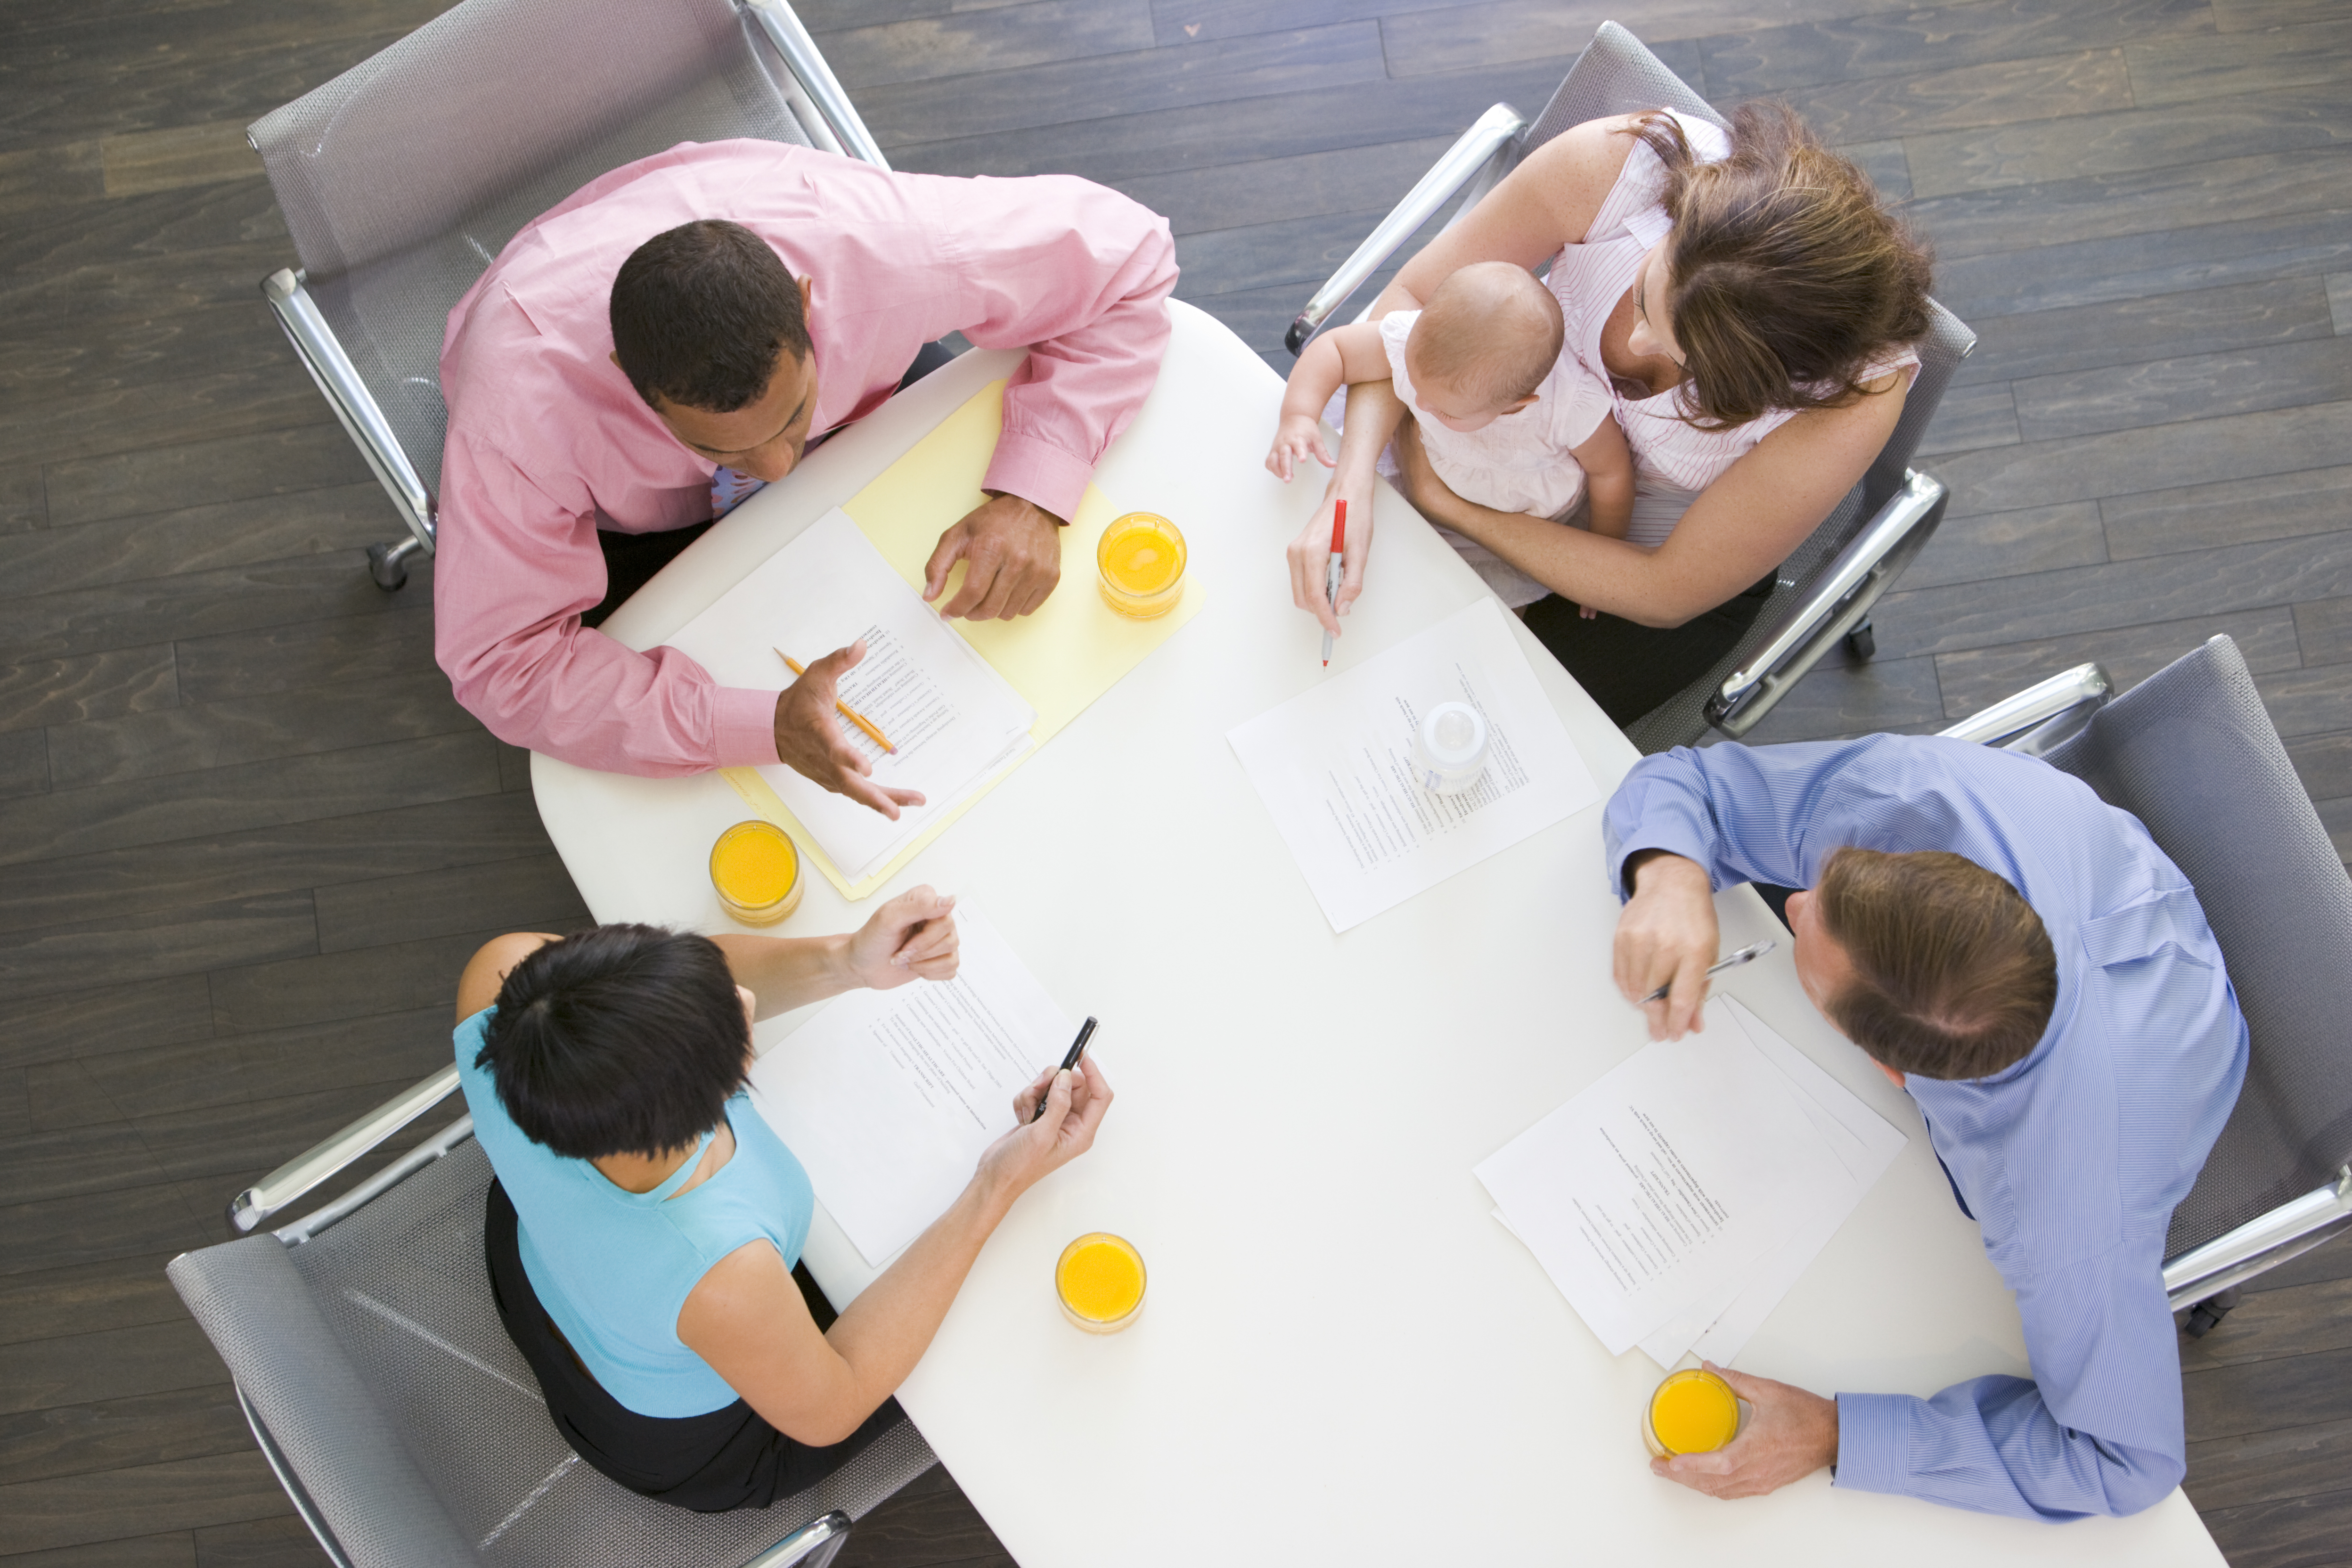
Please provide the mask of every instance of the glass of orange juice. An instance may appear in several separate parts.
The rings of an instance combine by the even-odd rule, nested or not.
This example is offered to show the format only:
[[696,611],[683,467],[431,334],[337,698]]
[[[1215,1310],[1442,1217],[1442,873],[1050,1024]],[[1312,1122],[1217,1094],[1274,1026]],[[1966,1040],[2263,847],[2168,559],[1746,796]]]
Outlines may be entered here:
[[1717,1374],[1701,1368],[1686,1368],[1671,1373],[1658,1386],[1645,1407],[1642,1435],[1651,1453],[1658,1458],[1717,1450],[1732,1440],[1739,1426],[1739,1402],[1730,1384]]
[[1150,618],[1169,612],[1181,598],[1188,550],[1182,533],[1166,518],[1146,512],[1132,512],[1116,519],[1105,530],[1097,544],[1098,584],[1103,598],[1116,612],[1138,618]]
[[772,823],[755,819],[736,824],[723,832],[714,845],[709,860],[709,874],[725,912],[740,923],[757,926],[777,924],[796,910],[803,890],[799,853],[790,836]]
[[1139,1315],[1146,1291],[1147,1275],[1141,1256],[1128,1240],[1108,1233],[1091,1233],[1076,1238],[1063,1250],[1055,1268],[1055,1293],[1065,1314],[1074,1325],[1093,1333],[1112,1333],[1128,1327]]

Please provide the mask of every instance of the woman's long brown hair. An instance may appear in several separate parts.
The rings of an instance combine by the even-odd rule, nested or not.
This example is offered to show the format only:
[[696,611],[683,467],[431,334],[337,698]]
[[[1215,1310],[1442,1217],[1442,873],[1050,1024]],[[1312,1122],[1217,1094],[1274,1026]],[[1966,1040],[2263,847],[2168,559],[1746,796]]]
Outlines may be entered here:
[[1668,177],[1663,203],[1674,222],[1669,256],[1671,329],[1687,360],[1686,417],[1705,429],[1738,426],[1772,410],[1841,406],[1865,394],[1861,376],[1873,359],[1927,334],[1931,256],[1926,245],[1884,205],[1860,167],[1825,148],[1785,103],[1743,105],[1732,114],[1730,155],[1701,163],[1670,115],[1653,113],[1632,131],[1663,162]]

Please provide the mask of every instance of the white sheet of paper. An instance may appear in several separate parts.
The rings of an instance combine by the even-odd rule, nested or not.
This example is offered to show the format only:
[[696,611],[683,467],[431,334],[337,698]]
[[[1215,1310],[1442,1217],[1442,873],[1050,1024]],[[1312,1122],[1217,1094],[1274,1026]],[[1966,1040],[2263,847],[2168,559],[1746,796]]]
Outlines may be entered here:
[[950,1205],[971,1178],[980,1152],[1013,1124],[1012,1096],[1065,1054],[1076,1028],[971,901],[956,910],[961,939],[959,973],[948,983],[920,981],[889,991],[856,990],[835,1000],[763,1054],[750,1075],[752,1103],[808,1171],[815,1193],[871,1267],[879,1268]]
[[[1593,803],[1600,792],[1507,626],[1505,610],[1489,596],[1228,733],[1228,738],[1336,931],[1343,931]],[[1412,777],[1410,745],[1419,715],[1446,700],[1465,700],[1485,713],[1492,739],[1486,775],[1468,791],[1444,796],[1423,789]]]
[[668,645],[695,658],[723,685],[758,689],[788,687],[793,678],[777,650],[807,664],[864,637],[866,655],[839,683],[837,697],[876,724],[898,750],[892,755],[845,720],[836,720],[843,737],[872,763],[875,783],[924,792],[926,805],[904,810],[898,821],[816,784],[790,768],[772,763],[758,770],[847,879],[857,880],[1030,747],[1035,711],[895,573],[847,514],[835,507],[670,637]]
[[1794,1285],[1909,1140],[1734,997],[1719,996],[1708,1002],[1710,1032],[1728,1026],[1738,1028],[1784,1076],[1810,1121],[1846,1170],[1850,1184],[1843,1204],[1821,1211],[1798,1226],[1780,1247],[1759,1260],[1745,1279],[1642,1340],[1642,1349],[1664,1368],[1671,1368],[1691,1352],[1727,1366]]
[[1745,1284],[1751,1267],[1825,1210],[1838,1211],[1853,1178],[1807,1115],[1790,1080],[1743,1033],[1727,1023],[1722,1029],[1647,1046],[1475,1169],[1506,1219],[1612,1355]]

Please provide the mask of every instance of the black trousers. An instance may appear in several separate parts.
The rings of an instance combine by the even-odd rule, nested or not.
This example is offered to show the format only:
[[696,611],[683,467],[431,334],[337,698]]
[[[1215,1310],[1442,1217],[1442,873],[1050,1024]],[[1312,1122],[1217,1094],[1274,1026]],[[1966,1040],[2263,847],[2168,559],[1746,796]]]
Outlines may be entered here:
[[[624,1487],[655,1500],[706,1513],[767,1505],[798,1492],[836,1470],[903,1417],[895,1398],[887,1400],[857,1431],[841,1443],[819,1448],[799,1443],[774,1429],[740,1399],[709,1414],[681,1418],[648,1417],[625,1407],[595,1382],[543,1309],[519,1258],[519,1218],[501,1184],[494,1181],[487,1195],[485,1251],[494,1298],[507,1331],[531,1368],[559,1431],[585,1462]],[[806,1295],[814,1291],[803,1270],[794,1270]],[[831,1320],[830,1307],[819,1315],[821,1327]]]
[[[607,591],[602,602],[581,616],[583,626],[594,628],[713,525],[710,521],[674,530],[641,534],[599,530],[598,538],[607,572]],[[954,355],[941,342],[926,343],[904,374],[898,386],[900,391],[948,363]]]
[[1526,608],[1525,623],[1620,728],[1635,721],[1705,674],[1747,633],[1769,595],[1773,579],[1769,575],[1739,595],[1677,627],[1655,629],[1604,613],[1587,620],[1575,604],[1555,594]]

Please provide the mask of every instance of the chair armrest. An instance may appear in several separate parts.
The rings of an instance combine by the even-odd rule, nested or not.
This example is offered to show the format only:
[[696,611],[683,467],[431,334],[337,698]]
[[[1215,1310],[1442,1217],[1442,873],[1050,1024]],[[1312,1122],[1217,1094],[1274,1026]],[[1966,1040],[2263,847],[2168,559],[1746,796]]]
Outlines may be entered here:
[[1486,181],[1471,193],[1473,202],[1504,173],[1528,122],[1508,104],[1497,103],[1487,109],[1424,175],[1313,296],[1286,333],[1286,346],[1296,356],[1334,310],[1449,200],[1482,175]]
[[2308,1248],[2291,1245],[2309,1237],[2311,1246],[2326,1237],[2314,1235],[2352,1217],[2352,1163],[2341,1169],[2335,1183],[2311,1191],[2216,1238],[2165,1262],[2163,1278],[2172,1309],[2177,1310],[2210,1297]]
[[457,1068],[455,1062],[355,1121],[240,1193],[227,1206],[231,1230],[240,1235],[253,1230],[267,1218],[330,1179],[397,1132],[457,1088]]
[[890,166],[802,22],[784,0],[745,0],[746,5],[819,113],[819,127],[829,127],[840,144],[825,149],[858,159],[887,171]]
[[295,271],[282,268],[264,279],[260,289],[312,379],[402,514],[413,534],[428,552],[434,547],[437,506],[358,372]]
[[2032,686],[1937,733],[1944,738],[2000,747],[2037,757],[2078,731],[2113,695],[2112,679],[2097,663],[2085,663]]
[[824,1568],[845,1542],[853,1524],[847,1514],[835,1509],[808,1522],[745,1563],[741,1568],[789,1568],[805,1563],[806,1568]]
[[1746,734],[1841,637],[1865,618],[1876,599],[1931,534],[1946,506],[1949,492],[1939,480],[1912,469],[1902,487],[1825,568],[1808,595],[1778,616],[1751,655],[1727,676],[1705,708],[1706,721],[1735,738]]

